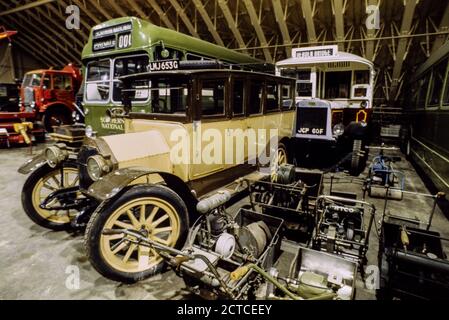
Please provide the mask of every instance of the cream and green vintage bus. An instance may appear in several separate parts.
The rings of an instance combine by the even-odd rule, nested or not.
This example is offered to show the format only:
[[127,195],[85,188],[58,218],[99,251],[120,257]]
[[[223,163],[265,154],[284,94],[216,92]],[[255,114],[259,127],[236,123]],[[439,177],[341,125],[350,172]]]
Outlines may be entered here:
[[[296,95],[297,113],[294,134],[298,143],[324,143],[352,150],[351,171],[357,173],[360,169],[363,158],[362,146],[366,143],[368,136],[368,124],[371,117],[373,105],[373,93],[375,72],[373,62],[351,53],[339,51],[336,45],[298,48],[292,50],[292,57],[276,63],[277,73],[296,78]],[[301,149],[300,145],[295,149]]]
[[[22,198],[25,211],[33,221],[48,228],[59,229],[69,226],[72,219],[89,218],[85,238],[87,253],[94,267],[103,275],[114,280],[126,282],[138,281],[163,269],[163,259],[146,247],[140,245],[119,231],[125,229],[168,246],[179,248],[184,244],[189,227],[198,215],[196,205],[200,199],[246,175],[254,175],[262,165],[285,163],[287,159],[286,147],[292,134],[295,113],[294,102],[295,79],[259,73],[216,68],[149,72],[121,77],[122,97],[125,112],[114,114],[124,120],[125,133],[94,138],[87,138],[79,153],[72,152],[68,144],[60,143],[47,149],[44,153],[22,167],[21,173],[32,172],[25,184]],[[75,185],[68,174],[65,181],[53,181],[51,176],[45,175],[51,170],[61,170],[69,163],[75,164],[79,170],[79,185]],[[116,230],[114,234],[103,234],[103,229]]]
[[[133,17],[124,17],[105,22],[92,28],[88,41],[82,53],[82,60],[84,68],[83,102],[87,135],[100,135],[124,133],[124,123],[122,119],[109,117],[108,109],[122,107],[121,100],[121,85],[118,77],[148,71],[154,62],[163,69],[170,69],[173,61],[198,61],[217,60],[233,68],[274,73],[274,66],[252,57],[175,31],[155,25],[147,21]],[[166,61],[166,63],[157,64],[161,61]]]

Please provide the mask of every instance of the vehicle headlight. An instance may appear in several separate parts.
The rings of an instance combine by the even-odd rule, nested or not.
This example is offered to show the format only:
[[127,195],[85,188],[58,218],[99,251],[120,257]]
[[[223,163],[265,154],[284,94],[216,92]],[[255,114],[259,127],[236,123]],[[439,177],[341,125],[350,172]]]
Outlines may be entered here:
[[93,181],[97,181],[98,180],[103,176],[111,171],[112,167],[111,163],[102,156],[100,155],[94,155],[96,156],[91,156],[87,161],[87,171],[89,176]]
[[87,127],[86,125],[85,133],[87,137],[92,138],[94,134],[92,126],[88,125]]
[[345,129],[344,125],[341,123],[337,123],[339,124],[334,125],[332,131],[334,136],[340,136],[344,133]]
[[368,102],[366,101],[362,101],[360,105],[361,108],[364,109],[368,107]]
[[52,146],[45,149],[45,157],[47,162],[50,167],[54,168],[59,164],[67,159],[68,155],[68,151],[57,146]]

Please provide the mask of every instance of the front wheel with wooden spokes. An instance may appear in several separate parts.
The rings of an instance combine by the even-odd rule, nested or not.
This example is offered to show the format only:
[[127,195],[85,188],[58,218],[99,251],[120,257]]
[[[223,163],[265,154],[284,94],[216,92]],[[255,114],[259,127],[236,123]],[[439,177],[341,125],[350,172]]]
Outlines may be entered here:
[[[30,174],[26,181],[22,190],[22,204],[25,212],[32,221],[39,225],[52,230],[63,230],[69,228],[71,220],[79,211],[71,209],[67,210],[46,210],[41,208],[40,204],[52,193],[63,188],[74,187],[79,184],[79,177],[77,165],[72,164],[68,164],[61,168],[52,168],[45,164]],[[56,206],[61,206],[61,203],[55,203]]]
[[[139,281],[161,272],[164,266],[164,261],[158,254],[156,250],[134,242],[137,238],[118,232],[122,230],[127,230],[166,246],[180,248],[184,243],[187,235],[189,224],[187,209],[182,199],[170,189],[159,185],[142,185],[131,188],[104,209],[94,213],[86,229],[85,240],[86,250],[91,263],[100,274],[112,280],[128,283]],[[104,230],[113,231],[104,234]]]

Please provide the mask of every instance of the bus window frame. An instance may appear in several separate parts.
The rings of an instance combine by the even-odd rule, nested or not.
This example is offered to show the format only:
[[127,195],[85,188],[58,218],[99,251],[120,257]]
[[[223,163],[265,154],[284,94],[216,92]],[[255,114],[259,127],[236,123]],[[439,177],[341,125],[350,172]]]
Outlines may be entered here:
[[[279,104],[280,108],[280,112],[291,110],[294,108],[295,104],[295,95],[296,85],[296,81],[293,80],[289,82],[283,81],[279,81],[280,99]],[[291,101],[291,105],[289,107],[285,107],[283,106],[283,102],[284,98],[282,93],[284,85],[285,86],[289,88],[289,97]]]
[[[232,119],[241,119],[246,117],[247,104],[247,100],[248,92],[247,94],[248,83],[247,78],[242,76],[232,76],[231,79],[231,90],[229,90],[229,98],[230,104],[229,117]],[[243,107],[242,113],[236,114],[234,112],[234,98],[233,94],[235,89],[235,84],[236,80],[244,82],[243,83],[243,94],[242,109]]]
[[[121,106],[123,102],[115,101],[113,97],[114,96],[113,91],[115,82],[119,82],[119,80],[115,80],[114,74],[115,70],[115,64],[116,60],[129,58],[138,57],[144,57],[144,56],[148,57],[150,63],[152,59],[148,53],[140,53],[136,55],[131,55],[117,56],[113,58],[110,59],[112,60],[111,67],[111,86],[110,103],[111,103],[116,106],[118,105]],[[147,100],[143,101],[132,101],[132,104],[138,106],[144,105],[149,103],[151,100],[150,94],[148,94],[148,96]]]
[[[418,81],[418,90],[417,99],[415,103],[415,109],[418,110],[426,110],[427,102],[429,97],[430,85],[431,80],[432,76],[432,72],[431,71],[424,73],[423,77],[419,78]],[[420,105],[421,93],[421,89],[425,87],[419,84],[419,81],[424,80],[428,75],[429,77],[428,82],[426,88],[426,95],[424,99],[424,101],[422,105]]]
[[[135,112],[131,111],[129,114],[129,119],[138,119],[160,121],[167,121],[180,123],[185,124],[190,123],[193,121],[198,120],[198,114],[196,101],[195,97],[197,92],[196,90],[197,84],[197,75],[186,75],[187,81],[187,88],[188,92],[186,100],[187,104],[185,114],[178,114],[156,113],[151,113]],[[147,79],[151,81],[151,77]]]
[[[281,95],[279,91],[280,87],[280,82],[278,79],[274,78],[272,79],[266,79],[264,82],[264,98],[263,115],[267,114],[278,113],[281,111],[280,101],[281,97]],[[267,89],[268,83],[273,84],[274,84],[278,91],[278,98],[276,102],[277,106],[277,108],[276,109],[268,110],[268,91]]]
[[[196,109],[198,117],[201,121],[207,122],[211,122],[224,121],[228,119],[230,114],[229,113],[229,102],[230,86],[229,75],[218,74],[212,75],[204,74],[206,75],[199,75],[197,78],[197,82],[196,87],[197,91],[195,95],[197,97],[197,101]],[[225,85],[224,90],[224,112],[223,114],[209,115],[202,115],[202,102],[201,98],[202,94],[202,85],[203,81],[219,81],[223,80]]]
[[[445,56],[442,61],[445,59],[446,59],[447,63],[446,67],[446,71],[443,83],[443,89],[440,96],[440,105],[439,105],[441,110],[449,110],[449,56]],[[447,103],[444,103],[444,97],[447,92],[448,98],[448,99]]]
[[[248,106],[246,109],[246,117],[259,117],[264,115],[265,108],[265,104],[264,100],[265,96],[265,81],[259,77],[255,76],[252,76],[247,78],[247,87],[248,95],[247,93],[246,105]],[[260,82],[262,89],[261,97],[260,102],[259,109],[259,113],[250,114],[249,112],[249,108],[251,95],[251,91],[254,81],[256,81]]]
[[[98,105],[106,105],[111,104],[111,98],[112,92],[111,88],[112,80],[111,82],[113,69],[112,64],[112,59],[111,57],[107,57],[105,58],[101,57],[100,59],[96,59],[89,61],[86,65],[86,70],[84,78],[84,93],[83,102],[86,102],[85,103],[93,106]],[[89,65],[95,62],[99,62],[100,61],[109,61],[109,80],[102,80],[88,81],[87,79],[88,75]],[[108,99],[104,100],[88,100],[87,97],[87,87],[88,83],[106,83],[104,82],[109,82],[109,88]]]

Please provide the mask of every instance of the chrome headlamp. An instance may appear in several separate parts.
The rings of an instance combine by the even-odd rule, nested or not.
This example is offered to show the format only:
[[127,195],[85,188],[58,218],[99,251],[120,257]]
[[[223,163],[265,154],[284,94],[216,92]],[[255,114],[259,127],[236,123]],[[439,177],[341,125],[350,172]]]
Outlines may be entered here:
[[94,137],[94,132],[92,126],[88,125],[87,127],[86,125],[85,133],[88,138],[90,138]]
[[343,134],[345,130],[345,126],[341,123],[337,123],[339,124],[334,125],[332,131],[333,135],[335,136],[339,136],[343,135]]
[[110,160],[104,158],[104,157],[100,155],[96,155],[88,158],[87,163],[87,171],[89,176],[93,181],[97,181],[103,176],[110,172],[112,169],[112,164]]
[[64,161],[68,158],[68,153],[66,149],[56,145],[46,148],[44,153],[46,160],[48,164],[51,168],[54,168]]

